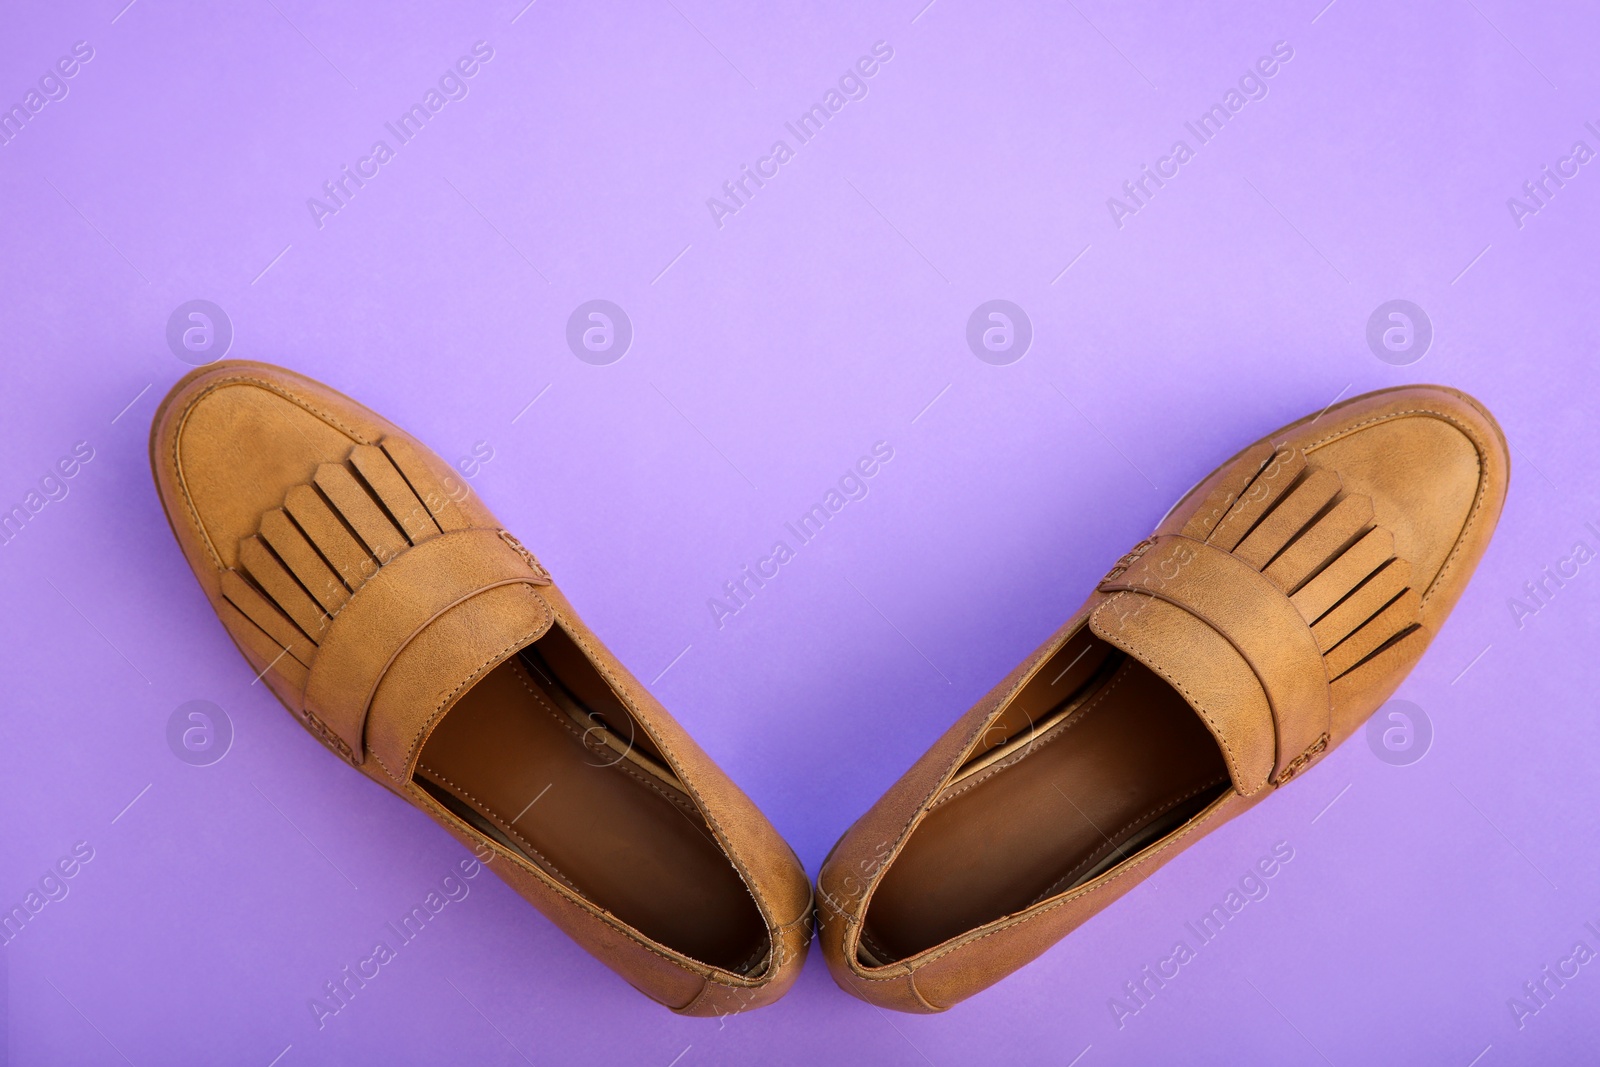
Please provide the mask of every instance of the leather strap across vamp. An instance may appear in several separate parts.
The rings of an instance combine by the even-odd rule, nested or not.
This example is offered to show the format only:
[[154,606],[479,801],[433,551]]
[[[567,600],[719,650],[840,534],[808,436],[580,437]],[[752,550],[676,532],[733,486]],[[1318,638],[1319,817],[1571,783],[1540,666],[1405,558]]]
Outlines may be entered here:
[[1308,461],[1299,449],[1273,449],[1263,443],[1245,456],[1241,471],[1259,457],[1257,474],[1243,487],[1218,486],[1181,533],[1165,534],[1141,543],[1118,563],[1097,588],[1110,597],[1089,616],[1092,632],[1143,662],[1179,690],[1202,717],[1224,752],[1236,789],[1251,797],[1268,784],[1281,787],[1327,750],[1331,735],[1331,683],[1395,642],[1427,639],[1420,631],[1420,595],[1410,584],[1411,566],[1395,555],[1393,534],[1375,523],[1372,501],[1363,494],[1345,492],[1338,474]]

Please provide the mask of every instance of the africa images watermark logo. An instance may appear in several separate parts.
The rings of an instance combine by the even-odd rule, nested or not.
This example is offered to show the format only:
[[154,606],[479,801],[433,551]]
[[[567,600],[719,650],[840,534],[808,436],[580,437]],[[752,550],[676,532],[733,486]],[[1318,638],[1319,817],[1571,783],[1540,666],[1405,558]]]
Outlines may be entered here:
[[68,854],[61,856],[24,895],[21,903],[0,914],[0,945],[9,945],[50,903],[64,900],[70,892],[70,881],[96,856],[93,847],[86,841],[77,841]]
[[633,327],[631,319],[619,305],[607,299],[592,299],[578,306],[568,318],[565,334],[569,349],[579,360],[594,366],[607,366],[620,360],[630,348],[633,340]]
[[372,951],[352,964],[346,965],[331,979],[324,982],[322,993],[307,1000],[318,1030],[325,1028],[328,1019],[337,1016],[350,1006],[355,997],[382,973],[382,969],[397,959],[400,950],[417,938],[449,904],[463,902],[471,892],[470,880],[478,876],[493,851],[486,850],[478,855],[485,858],[461,859],[457,865],[458,875],[454,870],[442,876],[424,898],[396,921],[386,922],[383,935],[375,940]]
[[827,88],[820,100],[783,125],[795,142],[794,147],[784,138],[776,139],[766,154],[757,159],[754,166],[741,165],[739,175],[722,183],[722,196],[707,197],[706,205],[717,228],[722,230],[726,218],[739,213],[768,181],[777,177],[782,167],[796,157],[798,147],[808,144],[849,102],[865,100],[869,91],[868,80],[874,77],[895,55],[894,48],[882,39],[874,43],[870,55],[863,55],[837,79],[836,87]]
[[220,359],[228,353],[233,341],[233,329],[231,319],[221,307],[212,301],[204,299],[192,299],[178,306],[169,316],[166,328],[166,338],[169,349],[180,360],[192,366],[203,366]]
[[[1582,167],[1595,158],[1596,152],[1584,140],[1575,140],[1567,155],[1557,158],[1554,172],[1548,164],[1542,166],[1538,176],[1523,183],[1520,196],[1509,197],[1505,204],[1518,231],[1525,227],[1527,219],[1537,215],[1569,181],[1579,175]],[[1600,138],[1600,128],[1592,121],[1585,121],[1584,126],[1595,138]]]
[[427,89],[419,102],[414,103],[393,120],[384,123],[384,127],[395,141],[392,147],[386,139],[376,139],[367,154],[356,161],[353,172],[350,164],[342,165],[338,176],[323,183],[323,197],[314,196],[307,199],[306,205],[316,229],[322,230],[327,219],[347,207],[358,191],[379,174],[382,167],[396,158],[398,148],[410,143],[449,102],[465,100],[470,91],[470,82],[496,54],[488,42],[480,40],[472,46],[470,55],[463,55],[440,75],[436,85]]
[[708,597],[707,605],[716,628],[721,631],[726,620],[747,608],[757,593],[781,574],[781,568],[796,558],[797,551],[821,534],[825,528],[849,503],[864,499],[870,491],[869,483],[896,454],[888,441],[878,441],[872,447],[870,454],[861,456],[811,507],[794,520],[783,523],[787,534],[775,541],[766,555],[758,558],[754,565],[744,565],[737,576],[723,583],[724,596]]
[[36,80],[36,87],[30,87],[19,102],[8,107],[0,106],[0,147],[9,145],[48,104],[65,100],[70,91],[70,82],[95,55],[95,50],[89,42],[80,40],[72,45],[71,54],[62,56]]
[[[1598,954],[1584,940],[1576,939],[1567,954],[1557,958],[1554,964],[1545,964],[1533,979],[1524,982],[1520,993],[1507,999],[1507,1008],[1519,1032],[1525,1028],[1529,1020],[1548,1007],[1557,995],[1574,979],[1579,977],[1582,968],[1595,959]],[[1600,938],[1600,927],[1592,919],[1583,925],[1591,935]]]
[[21,502],[7,509],[0,505],[0,546],[9,545],[30,521],[50,503],[64,500],[70,492],[69,481],[81,471],[82,467],[95,458],[95,449],[86,441],[80,441],[73,445],[70,454],[63,455],[37,480],[37,488],[30,488],[23,496]]
[[1402,699],[1391,699],[1368,720],[1364,731],[1370,749],[1377,758],[1390,766],[1405,767],[1420,761],[1430,750],[1434,734],[1431,719],[1422,708],[1413,702]]
[[1198,148],[1207,144],[1221,133],[1226,124],[1250,102],[1265,99],[1269,92],[1269,82],[1296,54],[1288,41],[1278,41],[1272,47],[1270,56],[1262,56],[1237,80],[1237,87],[1229,87],[1222,96],[1221,102],[1214,104],[1192,121],[1185,121],[1184,126],[1195,143],[1192,147],[1185,138],[1176,139],[1168,153],[1158,158],[1153,167],[1142,164],[1139,176],[1124,182],[1122,188],[1126,200],[1113,196],[1106,203],[1111,221],[1119,231],[1124,227],[1126,218],[1135,215],[1148,205],[1155,192],[1181,173],[1181,168],[1195,158]]
[[[1596,557],[1596,550],[1581,538],[1575,538],[1568,553],[1542,568],[1538,576],[1525,582],[1520,596],[1512,596],[1507,599],[1507,606],[1519,632],[1526,626],[1527,620],[1549,607],[1554,598],[1572,581],[1580,576],[1582,568]],[[1584,522],[1585,530],[1600,543],[1600,529],[1592,522]]]
[[1392,299],[1376,307],[1368,318],[1365,334],[1369,350],[1380,360],[1392,366],[1407,366],[1420,360],[1430,349],[1434,334],[1432,321],[1425,311],[1413,301],[1402,299]]
[[174,710],[168,718],[165,734],[169,748],[178,759],[191,766],[205,767],[220,761],[230,750],[234,736],[232,721],[224,709],[212,702],[198,699],[186,702]]
[[1030,317],[1020,306],[1009,300],[993,299],[979,305],[970,315],[966,328],[966,339],[970,350],[982,361],[994,366],[1007,366],[1020,360],[1030,348],[1033,340],[1033,328]]
[[1199,952],[1217,938],[1231,921],[1251,903],[1265,900],[1270,892],[1270,881],[1295,857],[1295,850],[1286,840],[1273,844],[1270,854],[1261,858],[1229,888],[1223,898],[1195,921],[1185,922],[1186,936],[1177,939],[1168,954],[1153,964],[1142,967],[1134,979],[1125,982],[1122,993],[1108,999],[1108,1008],[1119,1030],[1125,1028],[1127,1020],[1148,1008],[1158,992],[1180,976],[1183,968],[1198,958]]

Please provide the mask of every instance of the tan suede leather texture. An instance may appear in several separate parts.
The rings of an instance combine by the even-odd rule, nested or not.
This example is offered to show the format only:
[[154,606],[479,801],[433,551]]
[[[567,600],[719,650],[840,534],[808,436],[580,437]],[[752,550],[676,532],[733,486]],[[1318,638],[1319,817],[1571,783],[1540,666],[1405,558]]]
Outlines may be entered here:
[[[1443,386],[1407,386],[1357,397],[1285,427],[1235,455],[1182,498],[1146,541],[1122,558],[1059,629],[956,722],[837,842],[818,876],[819,936],[830,971],[841,988],[875,1005],[919,1014],[944,1011],[1030,962],[1206,834],[1282,788],[1358,729],[1411,671],[1461,595],[1496,526],[1510,477],[1507,445],[1493,417],[1471,397]],[[1009,707],[1059,651],[1089,634],[1136,660],[1178,690],[1202,720],[1224,755],[1232,785],[1188,821],[1083,883],[899,959],[881,962],[862,950],[874,896],[916,830]]]
[[[438,456],[395,426],[344,395],[294,372],[259,362],[227,361],[195,370],[175,385],[154,417],[149,449],[156,486],[176,539],[206,595],[250,667],[303,725],[337,757],[429,814],[566,933],[644,994],[684,1015],[726,1015],[770,1003],[787,991],[799,974],[811,938],[812,890],[798,859],[764,816],[583,622],[540,564]],[[709,966],[648,938],[541,868],[448,811],[412,778],[429,733],[476,681],[557,625],[564,629],[640,726],[691,799],[756,903],[771,945],[764,965],[743,974]]]

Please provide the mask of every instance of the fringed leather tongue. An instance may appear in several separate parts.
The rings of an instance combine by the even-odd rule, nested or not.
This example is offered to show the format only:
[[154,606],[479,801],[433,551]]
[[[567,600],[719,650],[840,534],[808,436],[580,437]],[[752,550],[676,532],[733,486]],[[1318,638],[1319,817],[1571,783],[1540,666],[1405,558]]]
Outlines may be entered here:
[[1406,561],[1395,558],[1393,535],[1374,524],[1370,499],[1344,492],[1338,474],[1308,462],[1301,451],[1260,446],[1254,463],[1240,463],[1242,474],[1218,486],[1179,532],[1143,542],[1119,562],[1098,587],[1110,597],[1091,613],[1090,629],[1161,675],[1187,699],[1218,740],[1239,793],[1251,796],[1269,783],[1281,786],[1315,760],[1329,745],[1330,684],[1418,627],[1421,606]]
[[345,463],[320,465],[310,483],[290,489],[282,507],[264,514],[258,532],[240,543],[239,568],[223,573],[222,590],[227,599],[309,670],[302,703],[307,723],[352,763],[362,763],[377,733],[386,740],[379,760],[397,776],[412,754],[401,740],[413,718],[440,710],[490,666],[517,650],[505,645],[533,639],[551,625],[551,610],[529,587],[550,584],[549,575],[516,539],[503,530],[470,527],[460,510],[439,494],[426,468],[404,442],[386,440],[380,445],[355,445]]

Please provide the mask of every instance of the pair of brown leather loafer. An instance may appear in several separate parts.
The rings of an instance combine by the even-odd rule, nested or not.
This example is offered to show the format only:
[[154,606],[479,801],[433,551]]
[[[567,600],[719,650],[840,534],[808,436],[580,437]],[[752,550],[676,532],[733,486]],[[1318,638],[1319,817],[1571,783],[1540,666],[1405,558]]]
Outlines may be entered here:
[[231,636],[283,704],[336,756],[431,815],[552,921],[646,995],[684,1015],[724,1015],[773,1002],[794,983],[810,943],[814,909],[827,962],[840,986],[875,1005],[913,1012],[940,1012],[1021,967],[1209,831],[1286,785],[1356,730],[1411,670],[1464,588],[1496,525],[1509,477],[1506,444],[1492,417],[1469,396],[1424,385],[1367,394],[1285,428],[1222,464],[1116,565],[1065,625],[972,708],[840,840],[823,864],[814,898],[803,866],[764,816],[580,619],[537,560],[431,450],[354,401],[305,377],[262,363],[226,362],[193,371],[168,394],[152,426],[151,459],[158,491],[179,544]]

